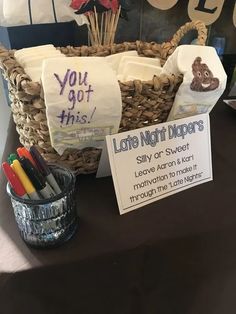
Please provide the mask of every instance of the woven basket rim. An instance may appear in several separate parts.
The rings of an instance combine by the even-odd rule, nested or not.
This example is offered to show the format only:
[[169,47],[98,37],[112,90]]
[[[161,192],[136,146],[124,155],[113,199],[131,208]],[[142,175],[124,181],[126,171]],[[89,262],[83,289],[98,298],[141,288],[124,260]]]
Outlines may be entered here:
[[[20,142],[26,147],[36,145],[47,161],[67,166],[78,173],[92,173],[96,172],[100,158],[101,150],[96,148],[87,148],[80,150],[67,150],[60,157],[52,147],[49,134],[46,115],[46,109],[44,101],[43,88],[39,82],[33,82],[16,60],[14,56],[15,50],[8,50],[4,48],[0,48],[0,66],[3,70],[4,76],[8,81],[10,98],[12,102],[12,107],[13,117],[16,124],[16,129],[20,136]],[[136,80],[127,82],[119,82],[122,98],[122,117],[119,132],[125,131],[159,123],[164,122],[173,103],[174,98],[179,86],[182,81],[182,76],[164,75],[159,76],[155,76],[149,81]],[[203,22],[197,21],[187,23],[180,28],[169,42],[162,43],[137,41],[133,42],[127,42],[105,46],[82,46],[78,47],[68,46],[58,48],[69,57],[72,56],[104,56],[130,50],[135,50],[141,55],[153,58],[158,56],[163,64],[177,47],[181,39],[189,30],[196,29],[198,32],[198,43],[204,46],[207,35],[207,30]]]
[[[169,42],[164,42],[160,44],[154,41],[149,42],[137,40],[133,42],[124,42],[119,44],[91,46],[81,45],[83,46],[72,46],[68,45],[64,47],[58,47],[56,48],[62,51],[68,50],[70,52],[74,52],[78,53],[78,57],[83,56],[98,56],[107,55],[111,55],[123,51],[136,50],[140,55],[142,51],[146,52],[147,56],[160,58],[162,65],[163,65],[169,55],[173,53],[180,41],[189,31],[194,29],[198,32],[198,36],[196,44],[203,45],[205,44],[207,36],[207,29],[205,25],[202,21],[192,21],[186,23],[182,26],[177,31]],[[12,49],[8,50],[3,47],[0,47],[0,65],[3,70],[10,70],[4,68],[4,56],[11,59],[11,63],[15,62],[14,66],[21,69],[21,73],[25,75],[25,79],[29,82],[36,84],[40,84],[41,83],[32,81],[30,77],[25,73],[24,68],[15,60],[14,54],[16,50]],[[14,64],[11,64],[12,69]]]

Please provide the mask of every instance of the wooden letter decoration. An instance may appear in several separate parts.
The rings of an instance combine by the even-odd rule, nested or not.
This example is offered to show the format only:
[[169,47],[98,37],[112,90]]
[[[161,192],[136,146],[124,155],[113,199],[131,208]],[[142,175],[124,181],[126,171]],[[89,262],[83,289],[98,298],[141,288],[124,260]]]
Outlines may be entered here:
[[[222,11],[222,10],[225,0],[189,0],[188,5],[188,12],[189,18],[193,21],[199,20],[203,21],[206,25],[210,25],[214,23],[219,17]],[[163,10],[167,10],[171,8],[177,4],[178,0],[146,0],[150,3],[149,4],[158,9]],[[236,1],[233,13],[233,23],[236,28]]]
[[225,0],[217,0],[211,1],[213,0],[189,0],[188,9],[188,13],[191,20],[199,20],[203,21],[206,25],[209,25],[213,23],[217,20],[221,13],[223,5]]
[[173,7],[178,1],[179,0],[148,0],[149,3],[154,7],[158,9],[165,10],[167,10]]
[[207,8],[205,7],[206,3],[207,0],[203,0],[203,1],[200,0],[197,7],[194,9],[196,10],[212,14],[215,13],[216,9],[217,11],[217,7],[216,7],[212,9]]

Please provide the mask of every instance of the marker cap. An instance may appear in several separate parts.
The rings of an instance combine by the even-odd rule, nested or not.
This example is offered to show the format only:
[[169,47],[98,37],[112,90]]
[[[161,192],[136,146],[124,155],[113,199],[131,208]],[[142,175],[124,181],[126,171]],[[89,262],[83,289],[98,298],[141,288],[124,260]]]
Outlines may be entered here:
[[14,160],[11,166],[14,171],[20,180],[27,193],[30,194],[36,191],[32,183],[21,166],[20,162],[18,160]]
[[21,157],[20,160],[21,165],[27,175],[31,181],[36,190],[39,191],[45,188],[45,181],[46,181],[39,172],[33,165],[30,160],[25,157]]
[[3,170],[8,181],[14,191],[19,197],[24,197],[22,196],[26,195],[26,191],[17,175],[15,173],[12,169],[10,165],[6,162],[5,161],[2,165]]
[[38,151],[36,147],[35,146],[31,146],[29,150],[38,168],[45,177],[51,173],[49,168],[44,159]]
[[19,159],[18,158],[17,154],[10,154],[7,160],[9,164],[12,164],[15,159]]
[[33,184],[37,191],[38,192],[44,197],[42,198],[50,198],[56,195],[55,193],[50,187],[46,181],[46,179],[42,177],[42,176],[39,172],[26,157],[21,157],[20,160],[22,167],[23,168]]
[[59,186],[49,168],[46,162],[39,152],[35,146],[31,146],[33,147],[30,147],[30,152],[38,168],[42,174],[46,177],[48,182],[53,189],[56,193],[57,194],[61,193],[61,190]]
[[30,160],[30,161],[33,165],[33,166],[37,167],[35,162],[29,151],[24,147],[19,147],[18,149],[17,147],[17,152],[19,156],[20,157],[24,157]]

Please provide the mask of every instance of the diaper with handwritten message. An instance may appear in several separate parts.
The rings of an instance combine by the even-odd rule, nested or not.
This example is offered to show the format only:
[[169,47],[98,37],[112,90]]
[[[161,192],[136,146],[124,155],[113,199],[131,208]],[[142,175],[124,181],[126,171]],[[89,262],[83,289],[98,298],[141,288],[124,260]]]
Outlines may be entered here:
[[77,149],[81,149],[87,147],[95,147],[100,148],[106,135],[113,134],[118,132],[122,111],[122,104],[120,88],[115,73],[104,58],[96,57],[72,57],[59,59],[56,58],[44,60],[42,68],[42,77],[41,77],[45,100],[46,108],[46,112],[50,135],[52,145],[59,154],[63,154],[66,148]]
[[216,52],[215,48],[207,46],[189,45],[180,45],[168,59],[163,68],[162,73],[169,75],[173,74],[178,75],[183,75],[183,81],[176,94],[174,102],[168,118],[168,121],[195,115],[198,114],[210,112],[224,91],[226,86],[227,77],[222,64]]

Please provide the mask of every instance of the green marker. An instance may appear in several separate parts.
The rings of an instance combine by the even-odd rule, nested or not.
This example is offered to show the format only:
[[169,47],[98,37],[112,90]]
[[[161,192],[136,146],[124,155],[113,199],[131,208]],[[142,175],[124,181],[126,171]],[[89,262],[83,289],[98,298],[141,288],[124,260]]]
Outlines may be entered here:
[[12,164],[14,160],[18,160],[18,156],[15,154],[10,154],[7,160],[10,165]]

